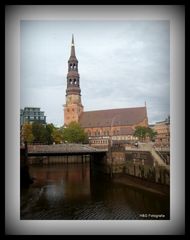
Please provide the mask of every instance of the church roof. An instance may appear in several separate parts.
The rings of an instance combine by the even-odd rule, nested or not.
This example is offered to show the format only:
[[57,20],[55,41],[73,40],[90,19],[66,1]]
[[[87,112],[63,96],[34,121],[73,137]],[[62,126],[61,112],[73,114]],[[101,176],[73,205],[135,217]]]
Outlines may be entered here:
[[121,127],[119,133],[119,135],[133,135],[135,131],[132,127]]
[[146,111],[146,106],[142,107],[131,108],[113,109],[103,110],[91,111],[83,112],[80,117],[79,121],[82,127],[84,128],[101,127],[105,127],[118,126],[118,125],[122,126],[126,126],[137,124],[144,120],[147,116]]

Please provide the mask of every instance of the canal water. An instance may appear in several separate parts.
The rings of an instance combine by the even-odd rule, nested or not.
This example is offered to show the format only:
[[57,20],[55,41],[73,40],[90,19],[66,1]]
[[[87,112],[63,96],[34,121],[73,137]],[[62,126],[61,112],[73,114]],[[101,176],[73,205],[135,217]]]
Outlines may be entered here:
[[20,217],[23,221],[24,219],[43,220],[99,220],[131,220],[139,219],[164,220],[169,219],[169,198],[167,197],[142,190],[129,187],[118,183],[114,183],[107,175],[94,175],[90,174],[90,167],[89,163],[79,164],[64,164],[36,166],[30,166],[30,174],[34,179],[34,183],[27,188],[21,189],[21,194],[20,198],[21,208]]

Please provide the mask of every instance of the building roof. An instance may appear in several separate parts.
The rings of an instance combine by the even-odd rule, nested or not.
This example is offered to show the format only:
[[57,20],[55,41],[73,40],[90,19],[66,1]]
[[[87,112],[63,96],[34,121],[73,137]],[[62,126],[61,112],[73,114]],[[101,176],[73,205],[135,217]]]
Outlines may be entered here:
[[132,127],[121,127],[120,130],[119,135],[133,135],[135,131]]
[[131,108],[113,109],[103,110],[91,111],[83,112],[80,117],[79,121],[81,125],[83,128],[102,127],[109,127],[121,125],[120,126],[126,126],[137,124],[144,120],[147,117],[146,106],[142,107]]

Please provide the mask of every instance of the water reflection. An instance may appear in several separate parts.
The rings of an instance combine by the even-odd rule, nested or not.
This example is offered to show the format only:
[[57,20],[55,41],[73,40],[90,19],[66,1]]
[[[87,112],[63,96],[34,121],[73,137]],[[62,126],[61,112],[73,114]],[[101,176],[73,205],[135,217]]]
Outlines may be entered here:
[[144,219],[141,214],[161,214],[165,215],[165,219],[169,219],[169,199],[155,194],[135,189],[111,182],[107,176],[100,175],[90,176],[90,172],[89,163],[83,164],[66,164],[51,166],[35,166],[30,167],[30,173],[35,179],[34,183],[27,189],[22,189],[21,194],[21,219],[78,219],[82,220],[89,219],[99,220],[103,219],[107,220],[116,219]]

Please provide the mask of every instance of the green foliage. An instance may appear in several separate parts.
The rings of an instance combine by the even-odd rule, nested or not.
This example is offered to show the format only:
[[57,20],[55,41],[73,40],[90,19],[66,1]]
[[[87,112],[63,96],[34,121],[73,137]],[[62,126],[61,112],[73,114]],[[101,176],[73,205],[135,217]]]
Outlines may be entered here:
[[75,122],[71,122],[66,128],[62,128],[61,130],[63,134],[63,138],[65,142],[72,143],[86,143],[88,142],[88,138],[87,134],[83,131],[85,130],[80,126],[80,124]]
[[48,144],[52,144],[54,140],[53,138],[53,134],[54,128],[55,128],[53,124],[47,124],[45,127],[45,140],[47,143]]
[[140,141],[144,141],[147,137],[151,140],[155,140],[154,139],[157,134],[157,132],[156,132],[152,129],[148,127],[138,126],[135,129],[134,136],[139,138]]
[[139,140],[144,141],[147,131],[146,130],[147,128],[146,127],[138,126],[135,128],[134,136],[139,138]]
[[34,124],[24,124],[22,129],[23,133],[23,140],[28,142],[29,143],[33,143],[52,144],[54,143],[59,144],[64,142],[73,143],[88,143],[88,137],[87,135],[78,123],[74,122],[70,123],[66,128],[63,127],[57,128],[52,124],[43,125],[43,124],[36,122],[32,123]]
[[62,128],[54,128],[52,134],[53,142],[56,142],[54,143],[59,144],[63,142],[63,133]]
[[26,123],[22,126],[22,131],[23,139],[24,143],[26,140],[28,143],[32,143],[34,139],[34,137],[32,131],[32,126],[30,124]]
[[57,129],[52,123],[50,124],[44,125],[40,123],[36,122],[35,121],[32,125],[32,130],[34,137],[34,142],[37,142],[45,144],[53,144],[53,142],[59,143],[62,141],[55,141],[54,138],[56,136],[55,131],[56,133]]
[[157,132],[150,128],[147,128],[147,135],[150,139],[151,140],[153,141],[155,138],[157,134]]
[[46,129],[44,125],[40,123],[36,122],[35,121],[32,125],[32,131],[34,138],[34,142],[43,143],[47,142],[46,141]]

